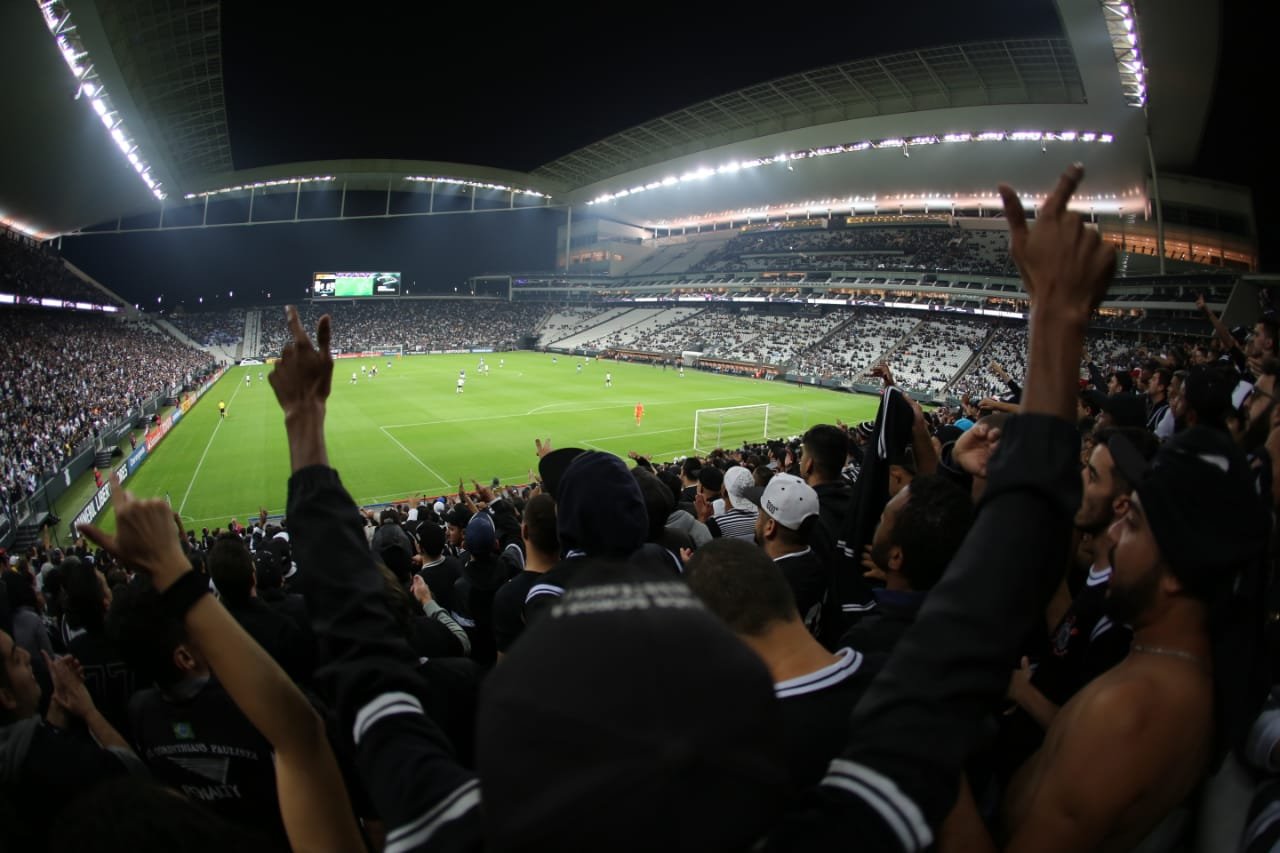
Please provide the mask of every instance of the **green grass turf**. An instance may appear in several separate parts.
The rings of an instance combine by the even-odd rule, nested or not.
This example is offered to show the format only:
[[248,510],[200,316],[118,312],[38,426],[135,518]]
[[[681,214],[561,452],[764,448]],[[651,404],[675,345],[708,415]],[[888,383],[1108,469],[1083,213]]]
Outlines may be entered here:
[[[550,438],[555,447],[580,446],[626,455],[630,450],[664,461],[692,452],[695,409],[765,403],[783,407],[772,416],[783,421],[770,433],[796,435],[812,424],[840,419],[852,423],[874,417],[877,398],[795,385],[686,370],[684,377],[652,366],[592,361],[577,373],[577,358],[526,352],[488,355],[490,374],[479,375],[477,354],[394,358],[388,371],[385,358],[337,360],[326,424],[330,459],[355,499],[363,505],[456,491],[459,478],[487,483],[496,476],[504,483],[525,483],[536,464],[534,438]],[[177,425],[126,485],[138,496],[167,496],[191,528],[224,526],[232,516],[243,522],[264,505],[272,515],[284,512],[289,467],[283,420],[268,382],[257,378],[271,367],[233,367]],[[349,380],[361,364],[380,367],[377,379]],[[464,395],[454,393],[458,370],[468,371]],[[726,435],[725,446],[740,446],[745,430]],[[641,426],[634,422],[635,403],[645,405]],[[218,400],[228,402],[226,420],[218,419]],[[613,373],[613,388],[604,388],[605,371]],[[98,522],[113,527],[108,511]]]

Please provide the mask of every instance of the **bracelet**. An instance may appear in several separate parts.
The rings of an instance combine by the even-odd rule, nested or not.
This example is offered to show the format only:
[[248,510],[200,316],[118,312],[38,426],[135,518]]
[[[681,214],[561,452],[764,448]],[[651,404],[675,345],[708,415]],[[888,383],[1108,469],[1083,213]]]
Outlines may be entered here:
[[161,603],[166,614],[179,620],[184,619],[187,612],[203,597],[209,593],[208,579],[203,575],[193,569],[187,571],[181,576],[161,594]]

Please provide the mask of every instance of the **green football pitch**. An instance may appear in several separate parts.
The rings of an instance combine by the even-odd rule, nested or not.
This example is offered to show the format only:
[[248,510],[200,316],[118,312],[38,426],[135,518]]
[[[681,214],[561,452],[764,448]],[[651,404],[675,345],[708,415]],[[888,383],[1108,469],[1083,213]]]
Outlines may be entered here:
[[[797,435],[814,423],[855,422],[874,417],[877,398],[789,384],[686,370],[682,379],[674,370],[605,361],[582,362],[571,356],[521,352],[487,355],[489,375],[478,373],[479,355],[435,355],[388,359],[337,360],[326,428],[330,460],[357,502],[366,505],[456,492],[459,480],[525,484],[536,465],[535,438],[550,439],[555,447],[597,448],[625,457],[630,450],[664,462],[693,452],[696,410],[770,403],[770,437]],[[289,465],[283,418],[265,376],[271,367],[233,367],[186,415],[126,484],[138,496],[166,496],[190,528],[223,526],[233,517],[243,522],[264,506],[273,516],[284,512]],[[726,417],[711,416],[704,427],[727,448],[764,435],[760,410],[738,411]],[[352,373],[377,364],[379,376],[350,382]],[[466,369],[465,393],[456,394],[457,372]],[[635,424],[635,404],[644,405],[643,422]],[[218,416],[218,401],[228,403],[225,420]],[[605,388],[605,372],[612,373],[612,388]],[[108,512],[98,523],[113,526]]]

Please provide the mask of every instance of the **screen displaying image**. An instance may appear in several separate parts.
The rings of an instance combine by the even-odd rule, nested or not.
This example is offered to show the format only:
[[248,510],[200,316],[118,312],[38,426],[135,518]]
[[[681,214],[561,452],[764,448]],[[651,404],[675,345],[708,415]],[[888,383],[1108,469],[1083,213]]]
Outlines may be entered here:
[[312,298],[353,298],[375,296],[396,296],[400,294],[401,272],[335,272],[333,273],[316,273],[313,278]]

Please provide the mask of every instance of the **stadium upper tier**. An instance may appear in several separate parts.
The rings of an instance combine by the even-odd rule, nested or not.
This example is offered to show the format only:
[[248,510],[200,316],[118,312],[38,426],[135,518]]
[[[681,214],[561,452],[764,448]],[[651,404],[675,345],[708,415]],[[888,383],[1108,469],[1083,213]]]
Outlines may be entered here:
[[18,296],[56,299],[100,304],[107,301],[104,292],[88,284],[67,269],[58,255],[51,250],[34,247],[6,229],[0,229],[0,292]]
[[739,234],[688,268],[688,272],[799,270],[831,271],[893,269],[932,271],[951,271],[989,275],[1011,276],[1017,274],[1007,253],[1007,231],[974,231],[938,224],[896,228],[863,227],[838,230],[770,231]]

